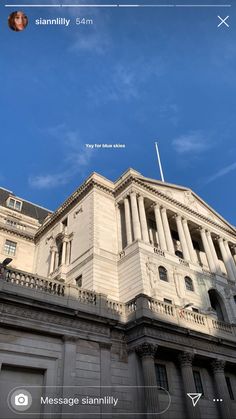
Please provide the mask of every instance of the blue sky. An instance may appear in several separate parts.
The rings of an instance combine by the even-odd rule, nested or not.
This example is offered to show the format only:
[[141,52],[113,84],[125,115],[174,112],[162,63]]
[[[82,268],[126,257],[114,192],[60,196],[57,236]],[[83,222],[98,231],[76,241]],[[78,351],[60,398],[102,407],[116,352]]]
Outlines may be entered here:
[[[24,9],[31,22],[25,31],[18,33],[9,30],[6,23],[8,14],[15,9],[8,9],[1,5],[0,23],[1,64],[0,73],[2,82],[0,99],[1,143],[2,155],[0,171],[0,184],[20,196],[54,210],[94,170],[113,180],[130,166],[148,177],[159,178],[154,142],[158,138],[166,181],[189,187],[232,223],[236,224],[234,191],[236,182],[236,144],[235,140],[236,124],[236,51],[235,40],[236,14],[234,9],[202,8],[162,9],[158,8],[120,9]],[[71,26],[34,26],[34,20],[39,17],[46,18],[66,17],[72,20]],[[127,148],[119,150],[87,150],[85,143],[125,143]],[[218,13],[222,16],[230,15],[230,29],[223,25],[218,29]],[[77,16],[93,19],[93,25],[74,25]]]

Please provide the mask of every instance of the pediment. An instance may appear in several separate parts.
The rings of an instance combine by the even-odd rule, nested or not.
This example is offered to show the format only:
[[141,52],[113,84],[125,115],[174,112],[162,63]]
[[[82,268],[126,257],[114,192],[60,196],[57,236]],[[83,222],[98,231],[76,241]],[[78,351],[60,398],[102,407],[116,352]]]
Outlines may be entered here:
[[[234,235],[236,232],[235,228],[229,223],[226,220],[190,189],[180,186],[150,179],[146,178],[140,178],[141,181],[147,185],[148,185],[170,198],[187,207],[192,210],[216,223],[224,228],[230,229]],[[171,205],[174,205],[173,200]]]

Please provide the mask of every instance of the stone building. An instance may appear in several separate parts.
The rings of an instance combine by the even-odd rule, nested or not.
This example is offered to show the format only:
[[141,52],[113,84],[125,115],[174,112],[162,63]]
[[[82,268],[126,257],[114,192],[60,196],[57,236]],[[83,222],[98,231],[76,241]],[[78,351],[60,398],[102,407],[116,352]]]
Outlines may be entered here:
[[[3,419],[15,418],[27,411],[30,418],[109,418],[224,419],[236,418],[236,229],[220,216],[192,191],[187,188],[147,178],[130,168],[115,183],[94,172],[54,213],[15,196],[11,191],[0,189],[0,243],[1,261],[8,257],[13,260],[1,269],[0,292],[0,403]],[[22,393],[28,397],[29,406],[14,403]],[[187,393],[202,393],[196,407]],[[68,406],[65,401],[76,396],[80,405]]]

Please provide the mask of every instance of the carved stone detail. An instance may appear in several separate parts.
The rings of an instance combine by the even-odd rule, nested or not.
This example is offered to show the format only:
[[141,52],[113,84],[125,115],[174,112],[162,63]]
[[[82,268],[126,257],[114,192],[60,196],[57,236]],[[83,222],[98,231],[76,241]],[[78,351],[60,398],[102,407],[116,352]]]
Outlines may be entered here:
[[192,367],[193,357],[194,359],[194,354],[189,352],[183,352],[179,354],[178,358],[181,366],[183,367],[185,366]]
[[215,374],[216,373],[224,373],[225,363],[225,361],[223,360],[218,359],[214,360],[211,364],[212,368]]
[[154,358],[156,354],[158,349],[158,345],[156,344],[145,342],[135,348],[136,352],[141,358],[144,357],[152,357]]
[[56,314],[52,314],[45,312],[11,306],[3,303],[0,307],[0,312],[1,316],[6,315],[15,316],[19,320],[25,321],[25,318],[28,318],[28,324],[30,320],[35,320],[43,323],[43,325],[48,324],[48,323],[53,325],[69,327],[75,328],[79,331],[86,331],[94,333],[101,334],[108,336],[109,334],[109,328],[101,325],[97,325],[87,321],[81,321],[73,317],[69,318],[64,317]]
[[149,279],[150,286],[152,289],[156,288],[158,277],[158,265],[152,262],[152,261],[148,256],[146,264],[146,273]]

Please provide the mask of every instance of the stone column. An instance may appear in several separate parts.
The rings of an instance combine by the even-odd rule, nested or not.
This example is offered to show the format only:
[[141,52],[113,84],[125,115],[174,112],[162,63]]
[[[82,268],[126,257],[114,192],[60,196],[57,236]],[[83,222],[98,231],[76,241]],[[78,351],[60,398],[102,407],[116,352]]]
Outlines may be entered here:
[[187,395],[187,393],[196,393],[196,389],[193,374],[192,367],[192,363],[194,356],[194,354],[187,352],[182,352],[179,356],[179,360],[181,369],[183,388],[184,392],[183,396],[185,400],[187,411],[187,415],[188,419],[201,419],[200,410],[197,404],[194,408],[192,401]]
[[161,209],[161,213],[163,224],[164,231],[167,245],[167,248],[170,253],[175,254],[173,242],[171,235],[167,213],[166,208],[162,207]]
[[126,233],[127,241],[127,245],[131,244],[132,242],[132,238],[131,221],[130,206],[129,201],[127,196],[125,199],[124,197],[124,201],[125,217]]
[[228,255],[229,261],[231,265],[232,269],[235,279],[236,281],[236,268],[235,263],[230,250],[229,247],[229,245],[227,241],[224,241],[224,246],[225,244],[226,251]]
[[193,263],[197,263],[197,257],[194,249],[192,240],[187,220],[184,217],[182,220],[183,229],[184,231],[187,244],[190,257],[190,259]]
[[230,280],[235,281],[234,274],[232,270],[231,264],[230,264],[226,249],[223,242],[223,239],[220,237],[218,240],[219,245],[222,256],[226,269],[228,276]]
[[72,241],[70,241],[72,240],[68,241],[67,246],[67,253],[66,260],[66,264],[69,264],[70,262],[71,253],[71,249]]
[[212,362],[212,366],[215,386],[217,391],[216,398],[220,398],[224,400],[223,401],[218,403],[219,408],[221,413],[221,418],[224,419],[231,419],[234,417],[233,414],[231,407],[232,404],[229,395],[226,381],[224,373],[225,361],[217,359]]
[[176,223],[179,237],[183,253],[184,259],[189,260],[190,260],[190,256],[188,248],[187,242],[184,231],[182,223],[182,218],[180,215],[176,215],[175,217],[176,219]]
[[200,233],[204,249],[204,250],[206,254],[207,259],[209,267],[211,272],[216,272],[216,269],[214,261],[210,248],[207,238],[205,229],[201,228],[200,229]]
[[58,248],[55,253],[55,259],[54,270],[55,270],[58,268],[59,258]]
[[215,266],[215,270],[218,274],[222,275],[219,262],[218,258],[213,241],[211,234],[208,230],[206,233],[206,234],[208,242],[212,256],[214,261]]
[[[154,233],[151,227],[148,228],[149,236],[149,242],[152,244],[154,244]],[[157,242],[158,244],[158,241]]]
[[149,243],[149,239],[147,223],[146,215],[145,210],[144,201],[144,197],[141,195],[139,195],[138,200],[139,209],[141,228],[142,234],[142,238],[144,242]]
[[66,257],[67,243],[67,239],[65,238],[63,238],[62,249],[62,259],[61,264],[64,265],[66,264]]
[[137,202],[137,195],[135,191],[132,191],[130,194],[131,203],[132,219],[133,223],[134,239],[137,240],[141,240],[141,231],[139,217]]
[[116,203],[115,208],[116,206],[117,223],[117,229],[118,245],[118,251],[121,252],[122,250],[122,241],[121,224],[121,219],[120,208],[120,204],[118,203]]
[[50,267],[49,272],[50,274],[53,273],[53,272],[55,268],[55,260],[56,252],[56,248],[55,246],[51,246],[50,250],[51,254],[50,261]]
[[236,245],[233,245],[234,253],[233,258],[235,262],[236,265]]
[[167,250],[166,242],[165,237],[162,221],[161,217],[160,208],[159,204],[156,203],[154,207],[154,211],[156,223],[158,235],[160,248],[163,250]]
[[154,413],[158,413],[160,410],[158,396],[158,391],[154,359],[158,348],[158,346],[152,343],[143,342],[145,343],[140,344],[136,349],[137,354],[141,357],[142,366],[144,381],[145,391],[145,396],[146,412],[151,413],[153,418],[157,419],[161,415],[153,415]]

